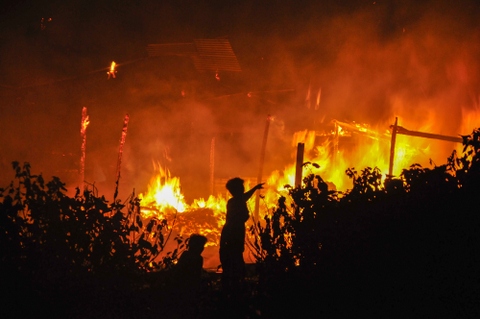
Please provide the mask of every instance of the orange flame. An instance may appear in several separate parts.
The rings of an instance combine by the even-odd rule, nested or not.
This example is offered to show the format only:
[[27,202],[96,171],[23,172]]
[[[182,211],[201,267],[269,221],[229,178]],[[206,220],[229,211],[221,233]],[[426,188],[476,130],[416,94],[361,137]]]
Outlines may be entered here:
[[196,233],[206,236],[208,239],[206,246],[216,246],[220,239],[221,229],[225,222],[226,200],[221,196],[211,196],[206,200],[202,198],[194,200],[191,206],[187,204],[181,191],[180,179],[176,177],[172,177],[168,169],[164,169],[158,164],[154,164],[157,175],[152,178],[148,186],[147,192],[138,196],[142,203],[141,212],[143,218],[154,218],[171,220],[176,219],[175,227],[179,235],[188,235]]
[[[346,123],[335,121],[335,130],[324,132],[317,132],[308,130],[296,132],[292,139],[292,163],[282,170],[274,170],[267,179],[263,192],[262,201],[259,212],[261,221],[268,211],[277,205],[280,195],[289,198],[287,185],[294,186],[296,166],[294,160],[298,143],[304,143],[304,156],[303,175],[318,174],[329,184],[329,189],[335,189],[339,191],[346,191],[353,187],[352,182],[344,172],[349,168],[356,168],[360,170],[366,167],[378,167],[381,171],[385,180],[389,165],[391,132],[385,129],[376,130],[365,124],[353,123]],[[179,179],[171,176],[168,170],[156,165],[157,174],[151,181],[145,194],[140,195],[142,202],[142,215],[146,218],[150,217],[167,218],[178,211],[177,220],[178,233],[186,235],[197,233],[203,234],[209,238],[207,246],[218,246],[221,230],[225,222],[226,208],[226,199],[221,196],[211,196],[207,199],[195,199],[191,205],[187,204],[181,191]],[[408,168],[412,163],[419,163],[424,164],[432,155],[433,146],[436,141],[427,139],[397,134],[397,139],[395,151],[394,175],[398,176],[404,168]],[[429,129],[428,121],[422,126],[417,126],[413,129]],[[245,177],[245,189],[249,189],[251,183]],[[250,209],[254,207],[254,196],[248,203]],[[472,118],[478,114],[471,114]]]
[[86,133],[88,125],[90,124],[90,119],[88,115],[87,114],[87,109],[85,106],[82,110],[82,126],[80,129],[80,134],[82,134],[82,136]]
[[115,78],[115,74],[118,72],[115,70],[116,64],[113,60],[110,67],[110,70],[106,73],[108,74],[108,78],[109,80],[111,76],[112,77]]
[[140,194],[139,198],[144,206],[150,207],[154,207],[163,214],[168,210],[174,210],[177,212],[185,212],[188,206],[185,202],[183,194],[181,193],[179,177],[171,177],[170,171],[168,169],[164,169],[158,164],[153,163],[157,171],[158,169],[158,175],[152,178],[148,186],[148,191],[144,194]]
[[80,173],[81,183],[85,182],[84,181],[84,179],[86,148],[86,131],[89,124],[89,117],[87,114],[87,108],[83,107],[82,111],[81,132],[82,143],[81,148],[82,156],[81,154],[80,165]]

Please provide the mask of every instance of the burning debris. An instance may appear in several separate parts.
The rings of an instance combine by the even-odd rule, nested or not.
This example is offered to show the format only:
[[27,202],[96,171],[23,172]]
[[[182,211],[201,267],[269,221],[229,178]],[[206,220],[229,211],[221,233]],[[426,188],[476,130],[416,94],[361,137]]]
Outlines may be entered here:
[[116,64],[113,60],[112,62],[109,70],[107,73],[108,77],[109,80],[111,78],[109,77],[115,78],[115,74],[117,73],[116,68]]
[[[171,177],[170,171],[168,169],[164,169],[158,164],[154,163],[154,167],[158,171],[157,175],[153,177],[148,186],[148,191],[144,194],[139,194],[139,199],[142,200],[142,206],[147,207],[155,207],[158,211],[165,212],[169,210],[182,213],[185,212],[188,206],[184,201],[184,197],[181,191],[179,178],[175,177]],[[150,214],[143,214],[147,217]],[[157,216],[163,218],[166,216]]]
[[[83,184],[85,181],[85,163],[86,141],[86,131],[89,124],[89,117],[87,114],[87,108],[83,107],[82,111],[81,132],[82,143],[81,150],[80,171],[80,178],[81,178],[80,182]],[[82,189],[84,188],[86,187],[82,187]]]
[[[320,175],[328,187],[342,193],[352,189],[352,182],[345,170],[366,167],[384,182],[390,177],[397,177],[414,162],[426,167],[431,158],[441,159],[461,137],[447,136],[468,132],[479,124],[478,6],[472,1],[446,9],[446,4],[411,2],[407,5],[374,2],[376,8],[338,8],[329,3],[298,7],[299,16],[285,4],[281,9],[238,5],[231,10],[214,6],[209,13],[177,11],[174,4],[152,6],[148,17],[140,4],[130,15],[108,6],[99,10],[71,10],[80,4],[44,8],[55,16],[55,25],[46,18],[34,17],[23,14],[23,5],[11,7],[31,19],[30,26],[13,25],[14,17],[2,20],[9,26],[3,31],[2,72],[2,153],[0,164],[6,168],[13,157],[21,161],[45,161],[45,165],[63,173],[60,160],[72,162],[75,182],[102,178],[109,194],[115,181],[114,201],[119,200],[119,179],[142,190],[139,212],[144,219],[167,221],[171,231],[181,236],[200,233],[209,238],[208,245],[218,250],[219,231],[225,222],[225,194],[223,181],[238,174],[252,185],[266,180],[265,191],[248,205],[255,222],[270,214],[281,196],[286,196],[293,187],[305,186],[305,176]],[[112,119],[123,117],[127,110],[136,119],[130,127],[129,144],[124,148],[129,116],[125,117],[119,151]],[[113,53],[122,61],[140,61],[136,67],[122,67],[123,81],[104,81],[105,70],[109,79],[116,79],[118,66],[114,61],[107,69],[105,62]],[[153,176],[149,169],[149,160],[161,158],[161,150],[172,145],[172,162],[155,164]],[[70,146],[78,137],[78,109],[86,104],[95,120],[90,126],[86,108],[82,109],[81,145]],[[147,46],[148,59],[143,51],[145,43],[177,41],[191,42]],[[231,31],[231,39],[197,39],[204,36],[214,37]],[[275,114],[275,122],[268,120],[262,141],[265,114]],[[86,164],[86,127],[89,131],[89,159]],[[215,25],[200,26],[202,21],[215,21]],[[297,255],[294,263],[300,267],[303,262]],[[265,12],[272,12],[270,19],[263,19]],[[183,23],[180,17],[195,18]],[[126,32],[116,32],[119,25]],[[280,93],[290,87],[289,94]]]
[[210,196],[207,200],[201,199],[197,199],[190,205],[186,203],[181,188],[179,177],[172,177],[169,170],[154,163],[155,170],[157,171],[157,175],[153,177],[149,184],[147,192],[139,195],[142,217],[146,219],[153,218],[162,219],[166,220],[175,227],[175,230],[178,235],[188,235],[196,233],[206,236],[209,240],[206,246],[216,246],[219,240],[220,233],[219,229],[223,224],[225,220],[224,214],[226,207],[226,200],[221,196]]
[[[408,130],[401,128],[396,130],[397,134],[404,133],[411,136],[393,144],[396,156],[392,157],[389,152],[392,133],[386,129],[382,132],[372,129],[369,125],[333,120],[333,130],[323,132],[306,130],[295,133],[292,140],[292,158],[297,160],[282,171],[272,171],[267,179],[263,194],[249,200],[248,204],[252,215],[247,225],[252,226],[257,221],[263,220],[277,205],[281,196],[288,197],[289,190],[293,187],[299,187],[304,185],[303,177],[311,174],[320,175],[330,189],[342,192],[348,190],[351,180],[345,171],[358,165],[359,160],[378,168],[382,173],[382,185],[385,181],[392,160],[395,166],[394,172],[397,176],[402,169],[406,168],[420,156],[424,156],[426,151],[421,149],[422,142],[412,137],[419,134],[407,134]],[[202,199],[196,200],[190,205],[186,202],[180,186],[180,179],[171,175],[170,171],[158,164],[154,164],[156,174],[148,185],[148,191],[139,195],[142,207],[141,211],[144,218],[153,218],[164,219],[173,225],[176,233],[187,236],[196,232],[207,237],[209,246],[217,247],[221,228],[225,222],[226,200],[222,195],[212,194],[206,201]],[[265,148],[271,116],[268,116],[266,125],[260,163],[260,172],[256,182],[262,181],[262,169],[265,158]],[[247,189],[253,182],[247,181]],[[212,154],[210,165],[214,166]],[[216,140],[212,140],[211,151]],[[438,136],[432,133],[427,136]]]
[[[269,171],[263,194],[251,199],[248,203],[252,216],[247,225],[251,226],[257,221],[263,220],[278,204],[278,200],[282,195],[288,198],[289,190],[293,187],[303,186],[303,177],[312,174],[321,176],[331,189],[341,192],[351,187],[351,181],[345,173],[347,169],[361,166],[366,164],[379,168],[382,173],[382,184],[388,176],[387,172],[394,160],[394,176],[421,156],[426,157],[429,151],[424,145],[418,132],[407,130],[397,124],[394,130],[381,130],[373,129],[369,125],[352,122],[334,120],[322,130],[305,130],[296,132],[291,140],[292,163],[282,170]],[[206,236],[213,255],[218,247],[220,231],[225,222],[226,202],[228,198],[214,186],[224,178],[215,174],[215,148],[219,137],[210,138],[209,149],[205,149],[206,153],[210,152],[209,196],[206,200],[202,198],[187,202],[181,186],[180,177],[175,177],[165,165],[154,162],[155,173],[148,185],[147,191],[139,195],[141,217],[146,220],[156,219],[166,221],[175,236],[187,236],[196,233]],[[268,116],[262,143],[257,183],[263,181],[264,163],[270,161],[265,151],[273,117]],[[117,199],[123,151],[130,116],[126,114],[124,121],[118,156],[114,199]],[[82,111],[82,167],[84,171],[85,145],[85,135],[89,120],[85,107]],[[390,156],[391,138],[396,131],[395,156]],[[247,190],[254,182],[256,178],[245,178]],[[422,133],[424,137],[441,136],[437,134]],[[217,259],[206,263],[213,267]],[[447,141],[459,141],[455,138]],[[166,158],[171,159],[165,154]]]

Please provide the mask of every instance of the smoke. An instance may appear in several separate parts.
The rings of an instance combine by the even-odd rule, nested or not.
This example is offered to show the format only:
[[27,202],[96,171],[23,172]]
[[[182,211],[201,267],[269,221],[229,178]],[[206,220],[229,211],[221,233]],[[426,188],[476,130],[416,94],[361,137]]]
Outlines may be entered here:
[[[82,107],[87,107],[91,122],[87,130],[85,178],[110,199],[114,196],[116,163],[124,116],[128,112],[130,120],[122,164],[119,198],[126,198],[131,191],[143,192],[154,172],[153,161],[168,168],[174,176],[179,176],[187,199],[209,196],[210,141],[215,137],[215,173],[217,178],[257,177],[261,143],[267,114],[273,115],[267,147],[264,175],[292,161],[291,137],[295,131],[308,129],[327,130],[331,119],[361,122],[383,131],[398,117],[401,125],[409,129],[448,135],[469,134],[476,124],[473,117],[465,124],[466,115],[479,113],[479,26],[476,18],[480,7],[472,1],[463,1],[452,6],[447,2],[430,1],[384,2],[347,1],[337,4],[284,2],[280,5],[259,4],[253,0],[235,4],[183,2],[177,5],[171,4],[98,1],[93,8],[89,1],[39,7],[27,15],[20,14],[25,8],[15,7],[8,13],[13,17],[2,22],[0,57],[0,104],[0,167],[3,185],[13,178],[10,163],[15,160],[31,162],[34,172],[43,172],[46,177],[56,175],[73,187],[77,185],[80,156],[80,124]],[[211,73],[199,73],[187,57],[147,58],[145,48],[148,43],[192,42],[196,38],[215,38],[227,34],[243,71],[237,74],[220,72],[220,81]],[[117,79],[107,80],[106,71],[113,59],[118,65]],[[453,146],[437,143],[443,152],[437,161],[441,163]],[[53,19],[41,30],[41,17]],[[321,89],[321,98],[317,107],[317,94]]]
[[[281,66],[274,69],[272,79],[286,80],[294,84],[298,94],[295,107],[304,107],[305,102],[313,108],[315,104],[314,95],[321,89],[322,97],[318,112],[302,110],[308,114],[302,121],[305,127],[312,118],[325,123],[334,118],[344,121],[354,121],[367,124],[383,132],[398,115],[401,125],[413,130],[421,130],[449,135],[469,134],[473,128],[465,125],[465,115],[477,111],[479,68],[477,57],[479,52],[478,39],[479,31],[474,12],[478,12],[478,6],[472,3],[464,2],[454,7],[442,3],[400,4],[387,4],[379,2],[376,7],[364,8],[350,12],[343,12],[331,17],[308,21],[297,35],[277,35],[270,40],[270,47],[274,48],[271,58],[273,65]],[[438,151],[436,162],[442,162],[453,148],[452,144],[433,142]],[[310,100],[304,102],[301,98],[306,99],[310,90]]]

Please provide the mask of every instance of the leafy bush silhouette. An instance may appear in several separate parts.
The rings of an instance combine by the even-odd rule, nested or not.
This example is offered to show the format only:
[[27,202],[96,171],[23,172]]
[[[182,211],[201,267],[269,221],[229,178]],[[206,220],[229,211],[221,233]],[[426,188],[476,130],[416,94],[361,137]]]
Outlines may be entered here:
[[[251,230],[256,235],[254,244],[259,274],[258,296],[262,296],[262,312],[269,316],[299,315],[312,307],[330,316],[354,315],[363,312],[380,315],[402,315],[416,313],[467,315],[476,310],[474,290],[478,292],[477,282],[480,277],[478,244],[480,240],[477,229],[480,225],[480,216],[474,207],[480,187],[480,131],[476,128],[470,136],[464,136],[464,150],[461,157],[454,151],[445,165],[423,168],[415,163],[398,177],[383,181],[380,169],[367,167],[359,173],[353,167],[345,172],[353,180],[353,188],[345,193],[328,190],[327,184],[317,174],[305,177],[303,187],[291,188],[289,192],[292,204],[288,207],[286,198],[281,198],[276,208]],[[307,300],[316,300],[313,304]]]
[[[476,128],[470,136],[464,136],[464,149],[461,155],[453,152],[444,165],[427,168],[414,164],[398,177],[384,180],[378,168],[349,169],[345,172],[353,181],[353,188],[344,194],[330,189],[320,176],[311,174],[304,178],[304,187],[290,188],[288,197],[280,198],[277,206],[251,229],[254,239],[252,245],[257,261],[258,280],[252,284],[245,300],[251,317],[277,318],[310,316],[312,311],[329,318],[355,316],[364,313],[374,317],[437,316],[468,317],[478,313],[480,258],[478,246],[480,242],[480,217],[477,206],[480,187],[480,131]],[[104,312],[91,314],[91,309],[100,308],[116,317],[139,317],[147,299],[152,307],[157,301],[150,291],[143,289],[148,271],[169,268],[175,261],[183,239],[176,238],[178,249],[160,259],[159,255],[165,246],[167,226],[164,220],[143,220],[139,214],[139,203],[133,194],[124,205],[120,201],[110,204],[92,190],[80,191],[73,197],[66,196],[64,184],[56,177],[46,183],[41,176],[31,175],[28,162],[22,167],[14,163],[15,181],[0,191],[0,292],[8,310],[17,310],[17,317],[38,317],[41,313],[70,318],[80,305],[90,305],[75,317],[104,317]],[[222,314],[221,298],[216,294],[203,298],[212,316]],[[172,307],[171,315],[178,315]],[[167,292],[157,295],[165,297]],[[143,310],[143,314],[154,315]]]
[[[164,235],[167,225],[165,220],[152,219],[144,220],[140,215],[139,201],[133,194],[126,204],[121,204],[119,200],[109,205],[105,198],[94,195],[94,190],[87,189],[81,194],[78,188],[74,197],[67,197],[65,185],[56,176],[46,183],[41,175],[32,175],[28,162],[21,167],[18,162],[14,162],[15,180],[7,187],[0,190],[0,248],[2,297],[16,305],[19,299],[35,302],[38,307],[51,307],[48,311],[60,307],[55,305],[46,305],[45,300],[63,300],[65,310],[70,306],[66,300],[75,303],[89,295],[93,298],[94,291],[105,291],[115,289],[134,289],[143,284],[142,278],[148,271],[171,267],[177,256],[177,250],[168,254],[162,259],[158,257],[166,242]],[[18,311],[25,311],[19,306]],[[37,317],[38,308],[34,312]],[[181,244],[181,237],[177,243]]]

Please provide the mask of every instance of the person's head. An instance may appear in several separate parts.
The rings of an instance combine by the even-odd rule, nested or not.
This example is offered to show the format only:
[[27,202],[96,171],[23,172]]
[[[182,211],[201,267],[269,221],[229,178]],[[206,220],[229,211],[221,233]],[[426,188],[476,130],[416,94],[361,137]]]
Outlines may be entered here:
[[189,238],[188,240],[187,247],[190,252],[192,252],[200,254],[203,252],[207,239],[205,236],[197,234],[192,234]]
[[240,178],[236,177],[236,178],[231,179],[226,183],[226,187],[228,191],[232,194],[233,197],[242,195],[245,191],[244,184],[244,180]]

